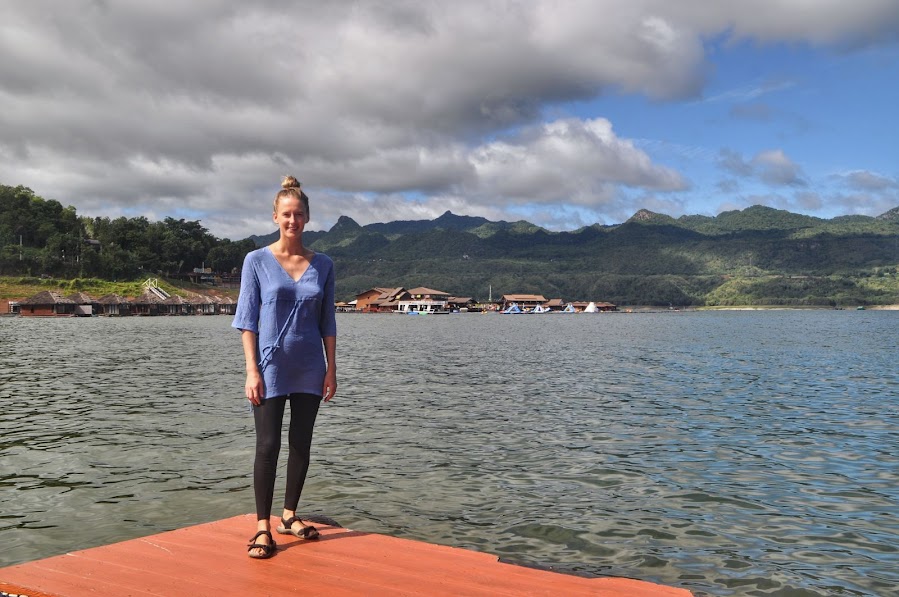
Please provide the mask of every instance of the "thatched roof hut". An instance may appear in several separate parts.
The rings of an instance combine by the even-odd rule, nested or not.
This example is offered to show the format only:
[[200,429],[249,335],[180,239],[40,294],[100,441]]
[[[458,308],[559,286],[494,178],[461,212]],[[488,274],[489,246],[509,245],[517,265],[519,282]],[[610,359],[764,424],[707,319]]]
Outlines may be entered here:
[[70,294],[67,298],[73,301],[77,304],[82,305],[91,305],[97,301],[91,297],[87,294],[82,292],[77,292]]
[[163,299],[158,296],[154,293],[146,289],[142,294],[132,300],[132,304],[162,304]]
[[115,293],[109,293],[98,299],[97,302],[99,304],[130,304],[130,301],[124,297]]
[[161,305],[166,313],[170,315],[181,315],[193,313],[193,305],[186,299],[178,295],[172,295],[161,302]]
[[92,316],[94,313],[94,305],[96,304],[96,300],[91,297],[87,294],[82,292],[76,292],[69,295],[67,298],[73,301],[75,304],[74,314],[78,316]]
[[61,315],[68,316],[73,315],[76,303],[72,300],[64,297],[57,292],[49,291],[42,291],[26,299],[20,303],[20,314],[24,316],[57,316]]
[[30,306],[35,305],[71,304],[75,304],[71,299],[67,299],[57,292],[49,291],[42,291],[22,301],[21,304]]
[[195,314],[216,314],[218,310],[218,302],[213,297],[201,294],[192,294],[187,300],[192,305]]
[[229,296],[214,296],[213,298],[218,303],[217,310],[218,314],[231,315],[235,314],[237,302]]
[[132,309],[132,313],[136,315],[159,315],[161,310],[162,299],[149,290],[145,290],[143,293],[131,301]]
[[131,303],[125,298],[113,292],[102,297],[96,301],[98,305],[98,314],[110,316],[123,316],[131,314]]

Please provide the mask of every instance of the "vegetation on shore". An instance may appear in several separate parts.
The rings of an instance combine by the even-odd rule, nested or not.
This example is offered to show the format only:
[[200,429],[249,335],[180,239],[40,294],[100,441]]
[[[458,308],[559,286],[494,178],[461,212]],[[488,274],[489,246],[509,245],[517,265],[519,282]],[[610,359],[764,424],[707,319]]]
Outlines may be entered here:
[[66,279],[93,278],[108,280],[135,280],[188,273],[197,268],[210,268],[219,272],[230,272],[240,268],[244,255],[256,247],[251,239],[235,242],[213,236],[196,221],[168,218],[160,222],[151,222],[145,217],[127,218],[79,217],[73,207],[63,207],[58,201],[41,199],[26,187],[12,187],[0,185],[0,275],[15,275],[32,277],[49,276]]
[[[42,291],[57,292],[65,296],[77,292],[82,292],[96,298],[113,293],[126,297],[135,297],[144,292],[143,280],[125,281],[111,281],[92,278],[59,279],[55,278],[38,278],[22,276],[0,276],[0,299],[17,299],[26,298]],[[159,287],[172,295],[179,295],[186,298],[192,294],[212,294],[236,298],[238,293],[237,289],[213,288],[207,285],[199,285],[184,281],[176,281],[163,279],[157,279]]]
[[495,296],[505,293],[535,293],[567,300],[601,300],[623,305],[689,306],[813,306],[882,305],[899,303],[899,207],[878,217],[852,216],[826,220],[755,205],[742,211],[725,212],[716,217],[686,216],[677,219],[642,210],[620,226],[589,226],[572,232],[550,232],[526,222],[495,222],[447,213],[433,221],[398,222],[360,226],[345,216],[331,230],[316,237],[310,245],[331,255],[339,265],[338,287],[365,289],[374,286],[415,286],[424,283],[431,287],[483,299],[490,288]]
[[[828,307],[899,304],[899,207],[877,217],[853,216],[821,219],[755,205],[742,211],[724,212],[715,217],[687,216],[676,218],[641,210],[626,222],[615,226],[592,225],[571,232],[551,232],[527,222],[492,222],[483,218],[445,214],[434,220],[406,221],[360,225],[343,215],[329,231],[306,231],[306,245],[333,257],[338,271],[337,298],[345,301],[372,287],[426,286],[482,301],[513,293],[531,293],[567,300],[601,300],[623,305],[676,306],[813,306]],[[145,218],[80,218],[71,207],[35,196],[28,188],[0,186],[0,277],[0,298],[20,298],[51,287],[64,292],[139,294],[141,282],[149,277],[168,280],[170,292],[211,291],[209,286],[188,289],[183,274],[202,267],[226,274],[238,270],[246,252],[274,240],[270,235],[234,241],[214,237],[197,222],[167,218],[161,222],[150,222]]]

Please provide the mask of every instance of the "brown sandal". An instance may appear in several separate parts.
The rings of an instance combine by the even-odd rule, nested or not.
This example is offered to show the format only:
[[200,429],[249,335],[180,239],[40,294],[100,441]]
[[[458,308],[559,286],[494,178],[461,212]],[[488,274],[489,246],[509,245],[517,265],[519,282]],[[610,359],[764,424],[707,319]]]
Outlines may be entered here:
[[[270,531],[265,530],[261,530],[251,539],[248,545],[248,556],[257,559],[266,559],[271,557],[274,553],[276,551],[277,545],[272,536]],[[269,544],[256,543],[256,539],[263,535],[267,536],[270,542]],[[251,551],[255,549],[262,549],[262,554],[255,554]]]

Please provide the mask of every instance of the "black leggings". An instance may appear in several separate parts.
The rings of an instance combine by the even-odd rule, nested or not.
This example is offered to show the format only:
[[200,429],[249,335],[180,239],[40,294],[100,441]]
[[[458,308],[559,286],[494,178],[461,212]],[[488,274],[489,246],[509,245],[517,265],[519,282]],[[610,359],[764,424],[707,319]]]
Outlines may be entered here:
[[310,451],[314,424],[322,397],[311,394],[291,394],[264,400],[260,406],[253,408],[256,432],[256,451],[254,465],[254,490],[258,520],[267,520],[271,514],[277,465],[281,442],[281,432],[285,405],[289,400],[291,412],[288,439],[289,447],[284,508],[295,512],[298,504],[310,463]]

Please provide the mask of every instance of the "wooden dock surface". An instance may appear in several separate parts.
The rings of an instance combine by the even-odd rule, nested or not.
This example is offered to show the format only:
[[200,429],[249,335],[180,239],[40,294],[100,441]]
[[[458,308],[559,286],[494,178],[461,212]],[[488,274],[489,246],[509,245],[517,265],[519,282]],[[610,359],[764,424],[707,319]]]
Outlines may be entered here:
[[249,514],[100,547],[92,548],[0,569],[0,591],[32,597],[162,596],[311,595],[348,596],[369,595],[488,596],[519,595],[628,597],[655,596],[687,597],[691,592],[642,581],[619,578],[585,578],[501,563],[495,555],[317,524],[323,537],[312,542],[274,533],[279,549],[270,560],[250,560],[245,546],[255,527],[255,516]]

